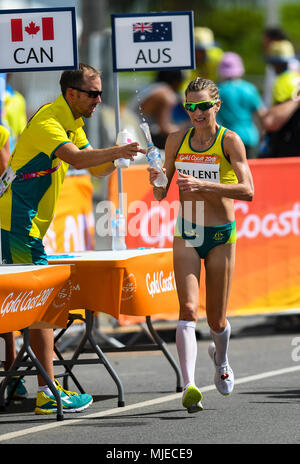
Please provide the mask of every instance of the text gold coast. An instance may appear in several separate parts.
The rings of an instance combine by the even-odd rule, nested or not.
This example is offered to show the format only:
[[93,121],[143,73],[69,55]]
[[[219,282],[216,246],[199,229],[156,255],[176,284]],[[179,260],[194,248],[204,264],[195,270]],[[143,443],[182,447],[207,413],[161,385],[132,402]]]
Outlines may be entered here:
[[168,276],[164,277],[163,271],[158,272],[154,272],[152,276],[147,272],[146,279],[146,285],[148,292],[153,298],[155,294],[163,293],[172,291],[176,290],[176,286],[174,272],[170,272]]
[[49,289],[41,290],[39,294],[35,295],[33,290],[22,292],[19,293],[17,297],[14,298],[14,292],[10,292],[4,300],[0,309],[2,317],[10,312],[12,313],[20,311],[31,310],[44,305],[50,296],[54,289],[55,288],[47,288]]

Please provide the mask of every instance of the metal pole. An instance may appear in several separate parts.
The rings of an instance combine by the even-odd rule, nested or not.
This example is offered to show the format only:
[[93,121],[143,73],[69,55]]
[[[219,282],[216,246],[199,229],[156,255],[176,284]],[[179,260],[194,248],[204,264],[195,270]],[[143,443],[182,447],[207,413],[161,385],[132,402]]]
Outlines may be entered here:
[[279,13],[279,7],[278,0],[267,0],[266,5],[266,25],[269,26],[276,26],[280,24]]
[[[113,75],[114,85],[115,112],[115,117],[116,135],[116,139],[120,129],[120,111],[119,90],[119,84],[118,73],[114,71]],[[122,214],[123,216],[123,201],[122,194],[123,190],[122,181],[122,170],[119,168],[117,168],[118,182],[118,208],[121,216]]]

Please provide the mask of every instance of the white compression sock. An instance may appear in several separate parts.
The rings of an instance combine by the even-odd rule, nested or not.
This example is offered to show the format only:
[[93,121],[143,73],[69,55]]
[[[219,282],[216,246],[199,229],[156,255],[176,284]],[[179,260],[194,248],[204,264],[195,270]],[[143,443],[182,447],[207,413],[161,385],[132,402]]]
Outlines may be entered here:
[[215,358],[216,364],[219,366],[223,364],[228,363],[228,359],[227,355],[231,331],[231,327],[229,322],[227,319],[227,324],[224,330],[220,333],[215,332],[211,328],[210,331],[211,335],[216,347],[216,351]]
[[[49,387],[47,386],[49,385],[46,385],[42,386],[38,386],[38,392],[39,392],[43,391],[47,396],[52,395],[53,395],[53,394]],[[56,385],[54,381],[53,383],[56,389]]]
[[182,373],[185,387],[190,384],[195,386],[195,369],[197,353],[197,344],[195,332],[196,322],[190,321],[179,320],[176,331],[176,344]]

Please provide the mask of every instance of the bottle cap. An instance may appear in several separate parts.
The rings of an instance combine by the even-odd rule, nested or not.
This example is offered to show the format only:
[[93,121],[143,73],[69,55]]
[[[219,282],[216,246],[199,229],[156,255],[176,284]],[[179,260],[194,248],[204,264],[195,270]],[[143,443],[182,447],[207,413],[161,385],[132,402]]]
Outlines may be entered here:
[[117,158],[119,159],[114,160],[114,165],[118,168],[128,168],[130,165],[130,159],[121,158]]
[[127,130],[128,129],[124,129],[124,130],[119,132],[117,138],[117,142],[116,140],[117,145],[121,145],[128,144],[133,142],[133,139],[131,135]]

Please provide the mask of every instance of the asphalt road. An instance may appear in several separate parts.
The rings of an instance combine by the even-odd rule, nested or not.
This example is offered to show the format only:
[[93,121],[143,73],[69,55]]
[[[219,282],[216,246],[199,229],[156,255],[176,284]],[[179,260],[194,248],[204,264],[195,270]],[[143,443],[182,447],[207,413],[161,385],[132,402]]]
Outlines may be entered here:
[[[130,462],[142,462],[143,458],[150,461],[190,459],[188,449],[199,450],[193,445],[216,444],[300,444],[299,418],[300,406],[300,335],[298,327],[278,330],[274,328],[272,318],[231,319],[232,333],[229,356],[236,380],[235,390],[230,397],[222,397],[216,390],[213,384],[214,369],[207,353],[209,335],[206,324],[200,324],[196,378],[203,395],[204,410],[196,414],[188,414],[181,406],[181,394],[176,392],[176,380],[174,372],[165,357],[159,351],[106,354],[122,381],[125,392],[125,408],[117,407],[117,388],[103,365],[75,366],[74,371],[87,391],[93,395],[94,403],[90,408],[80,413],[65,415],[65,421],[56,422],[56,416],[35,416],[34,411],[36,382],[35,377],[26,377],[26,384],[30,397],[21,405],[10,405],[0,416],[0,445],[36,444],[99,444],[106,462],[118,462],[126,458]],[[176,349],[173,338],[175,333],[166,332],[169,348],[177,361]],[[70,381],[70,390],[75,388]],[[133,454],[125,455],[125,450]]]

